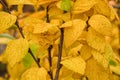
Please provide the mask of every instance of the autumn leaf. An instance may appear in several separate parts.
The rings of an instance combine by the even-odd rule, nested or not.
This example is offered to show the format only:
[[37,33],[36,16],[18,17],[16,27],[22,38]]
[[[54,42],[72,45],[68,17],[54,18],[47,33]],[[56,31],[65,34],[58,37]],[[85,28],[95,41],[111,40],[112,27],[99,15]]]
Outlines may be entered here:
[[28,51],[29,46],[27,40],[23,39],[16,39],[18,40],[13,40],[9,42],[6,49],[4,53],[4,58],[2,59],[5,59],[12,68],[16,63],[17,63],[21,61],[27,53]]
[[110,22],[105,16],[101,15],[94,15],[90,18],[89,22],[90,26],[94,29],[101,34],[103,34],[105,36],[110,36],[112,31],[112,26]]
[[0,32],[1,32],[11,27],[16,21],[16,16],[10,14],[2,11],[0,11]]
[[22,75],[21,80],[50,80],[48,79],[47,78],[47,70],[46,72],[45,68],[41,67],[42,68],[32,67],[31,68],[25,71]]
[[94,6],[94,10],[99,14],[101,14],[109,18],[110,16],[110,12],[111,14],[110,10],[110,6],[109,8],[108,3],[103,0],[96,0],[97,4]]
[[62,0],[57,3],[57,7],[61,9],[62,10],[66,11],[70,11],[71,9],[71,0]]
[[101,34],[97,33],[94,29],[91,28],[93,27],[90,27],[88,32],[87,35],[87,41],[88,45],[97,50],[101,52],[104,52],[105,46],[106,43],[104,38]]
[[111,65],[110,68],[110,70],[117,74],[118,75],[120,75],[120,65],[114,66]]
[[97,51],[93,50],[92,52],[93,58],[105,68],[108,68],[109,62],[110,61],[107,61],[103,55]]
[[80,50],[80,55],[84,60],[88,60],[92,55],[92,52],[93,48],[91,48],[91,47],[87,45],[83,45]]
[[88,60],[86,65],[87,65],[86,69],[85,74],[88,78],[90,80],[109,80],[109,74],[110,74],[108,69],[106,69],[98,63],[97,62],[97,61],[92,58]]
[[96,4],[96,0],[76,0],[74,4],[73,3],[72,12],[75,14],[77,14],[85,12],[89,10]]
[[37,0],[37,4],[39,5],[43,5],[50,4],[50,3],[58,1],[59,0]]
[[7,3],[10,5],[14,5],[27,4],[32,5],[36,3],[38,1],[36,0],[7,0]]
[[71,70],[80,74],[84,74],[85,72],[86,64],[84,60],[79,56],[80,57],[75,57],[67,59],[61,62],[62,65]]
[[[34,61],[34,60],[30,54],[31,53],[27,53],[23,59],[22,62],[23,63],[25,67],[30,67]],[[30,48],[34,56],[35,56],[39,48],[39,45],[32,42],[29,43],[30,47]]]
[[[63,24],[61,27],[65,27],[64,30],[64,39],[65,47],[67,48],[75,42],[81,34],[83,30],[86,26],[86,25],[85,21],[84,21],[80,19],[76,19],[72,21],[69,21]],[[70,24],[69,25],[69,23],[70,23]],[[70,26],[70,27],[69,28],[69,26]]]

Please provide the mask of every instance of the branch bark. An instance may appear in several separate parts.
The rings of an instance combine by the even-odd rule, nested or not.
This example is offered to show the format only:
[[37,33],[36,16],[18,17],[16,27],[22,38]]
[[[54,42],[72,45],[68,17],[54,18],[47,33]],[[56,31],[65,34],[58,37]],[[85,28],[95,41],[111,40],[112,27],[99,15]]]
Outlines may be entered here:
[[51,53],[52,45],[50,45],[50,47],[48,49],[48,57],[50,69],[50,71],[48,72],[50,76],[51,80],[53,80],[53,76],[51,68],[52,66],[52,60]]
[[61,31],[60,42],[58,46],[59,46],[58,58],[57,67],[56,74],[54,80],[58,80],[59,76],[59,73],[62,66],[60,63],[61,62],[62,54],[63,41],[64,37],[64,29],[62,28],[59,30]]

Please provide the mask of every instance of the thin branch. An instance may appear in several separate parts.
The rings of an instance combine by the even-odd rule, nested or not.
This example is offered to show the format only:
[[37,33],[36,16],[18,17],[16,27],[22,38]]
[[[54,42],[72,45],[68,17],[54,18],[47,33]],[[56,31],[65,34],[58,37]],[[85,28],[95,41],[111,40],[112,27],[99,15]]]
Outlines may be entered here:
[[9,9],[5,3],[4,1],[0,0],[1,3],[7,12],[11,14],[10,10]]
[[29,49],[28,51],[32,57],[40,69],[40,67],[41,67],[38,60],[36,59],[32,52],[30,48]]
[[[53,80],[53,76],[51,68],[52,66],[52,60],[51,53],[52,45],[50,45],[48,49],[48,57],[49,63],[50,69],[49,67],[50,71],[48,71],[49,77],[50,75],[51,80]],[[50,22],[49,17],[49,13],[48,15],[49,9],[49,4],[46,8],[46,22],[49,23]]]
[[[25,37],[22,31],[22,27],[21,29],[18,23],[18,17],[15,23],[23,39],[24,38],[25,40]],[[39,68],[40,66],[40,64],[39,63],[33,54],[30,48],[29,49],[28,51],[33,58],[36,63],[38,66]],[[7,12],[11,14],[10,10],[9,9],[5,3],[1,0],[0,1],[1,3],[6,10]]]
[[51,78],[51,80],[53,80],[53,76],[51,68],[52,66],[52,60],[51,53],[52,45],[50,45],[50,47],[48,49],[48,59],[49,61],[50,71],[48,72]]
[[60,40],[59,48],[58,57],[57,68],[55,76],[55,79],[53,80],[58,80],[59,76],[59,73],[62,66],[60,63],[61,62],[62,52],[63,43],[64,35],[64,29],[62,28],[60,29],[61,33]]
[[49,13],[48,15],[49,9],[49,4],[46,9],[46,22],[50,23],[48,22],[50,22],[49,17]]

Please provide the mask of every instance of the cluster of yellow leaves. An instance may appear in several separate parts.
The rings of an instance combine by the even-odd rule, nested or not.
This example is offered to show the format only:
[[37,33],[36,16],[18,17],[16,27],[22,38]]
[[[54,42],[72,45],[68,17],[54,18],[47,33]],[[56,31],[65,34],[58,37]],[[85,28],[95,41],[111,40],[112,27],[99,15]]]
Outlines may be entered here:
[[[58,48],[61,32],[60,34],[60,29],[63,28],[64,30],[62,53],[62,61],[60,62],[62,65],[59,76],[59,80],[88,80],[102,80],[119,80],[119,76],[116,75],[120,75],[120,60],[118,57],[116,58],[115,54],[112,49],[112,48],[108,42],[107,43],[106,37],[111,37],[112,35],[112,29],[113,29],[112,25],[110,21],[111,21],[117,18],[113,11],[105,0],[18,0],[7,0],[8,5],[16,5],[20,6],[25,4],[34,5],[34,7],[41,6],[45,8],[44,10],[37,11],[32,14],[26,15],[28,16],[22,19],[18,19],[19,25],[22,29],[22,31],[25,37],[25,39],[21,39],[21,35],[19,39],[13,40],[9,42],[8,43],[5,51],[2,57],[4,63],[5,61],[8,65],[8,72],[10,75],[10,80],[50,80],[50,77],[48,73],[50,70],[53,75],[54,78],[55,76],[57,65],[58,57],[59,46]],[[15,22],[16,21],[16,17],[8,13],[1,11],[0,12],[0,32],[1,32],[7,29],[12,26]],[[29,48],[31,48],[34,55],[36,58],[40,58],[40,62],[38,63],[42,66],[39,69],[35,64],[35,62],[31,62],[32,64],[26,68],[23,63],[24,62],[23,57],[25,60]],[[49,65],[49,61],[48,48],[51,44],[52,46],[51,52],[52,62],[52,66]],[[35,49],[36,45],[31,47],[29,45],[30,41],[40,46],[38,50]],[[61,6],[63,2],[65,5],[66,3],[65,9]],[[68,9],[70,8],[70,11],[65,12],[64,10]],[[46,7],[47,6],[48,6],[49,4],[48,11]],[[67,4],[67,1],[69,1],[69,4]],[[24,16],[24,13],[20,14]],[[69,5],[71,2],[71,6]],[[18,68],[20,68],[19,72]],[[114,72],[115,74],[112,73]]]

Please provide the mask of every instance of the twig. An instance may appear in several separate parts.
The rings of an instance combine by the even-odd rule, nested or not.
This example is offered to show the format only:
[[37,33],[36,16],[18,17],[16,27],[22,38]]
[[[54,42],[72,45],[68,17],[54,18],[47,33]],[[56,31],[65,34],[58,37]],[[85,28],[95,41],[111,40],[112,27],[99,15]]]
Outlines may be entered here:
[[48,57],[50,69],[50,71],[48,72],[52,80],[53,80],[53,76],[51,68],[52,66],[52,60],[51,53],[52,45],[50,45],[50,47],[48,49]]
[[50,22],[49,17],[49,13],[48,15],[49,9],[49,4],[46,8],[46,22],[50,23],[48,22]]
[[[23,39],[24,38],[25,40],[25,37],[22,31],[22,27],[21,29],[18,23],[18,17],[15,23]],[[39,63],[33,54],[30,48],[29,49],[28,51],[38,66],[39,68],[40,66],[40,64]],[[8,13],[11,14],[10,10],[9,9],[5,3],[1,0],[0,1],[1,3]]]
[[10,10],[9,9],[5,3],[6,2],[4,2],[1,0],[0,1],[1,3],[7,12],[11,14]]
[[62,66],[60,63],[61,62],[62,52],[63,43],[64,35],[64,29],[62,28],[60,29],[61,33],[60,40],[59,48],[58,57],[57,68],[55,76],[55,79],[53,80],[58,80],[59,76],[59,73]]

